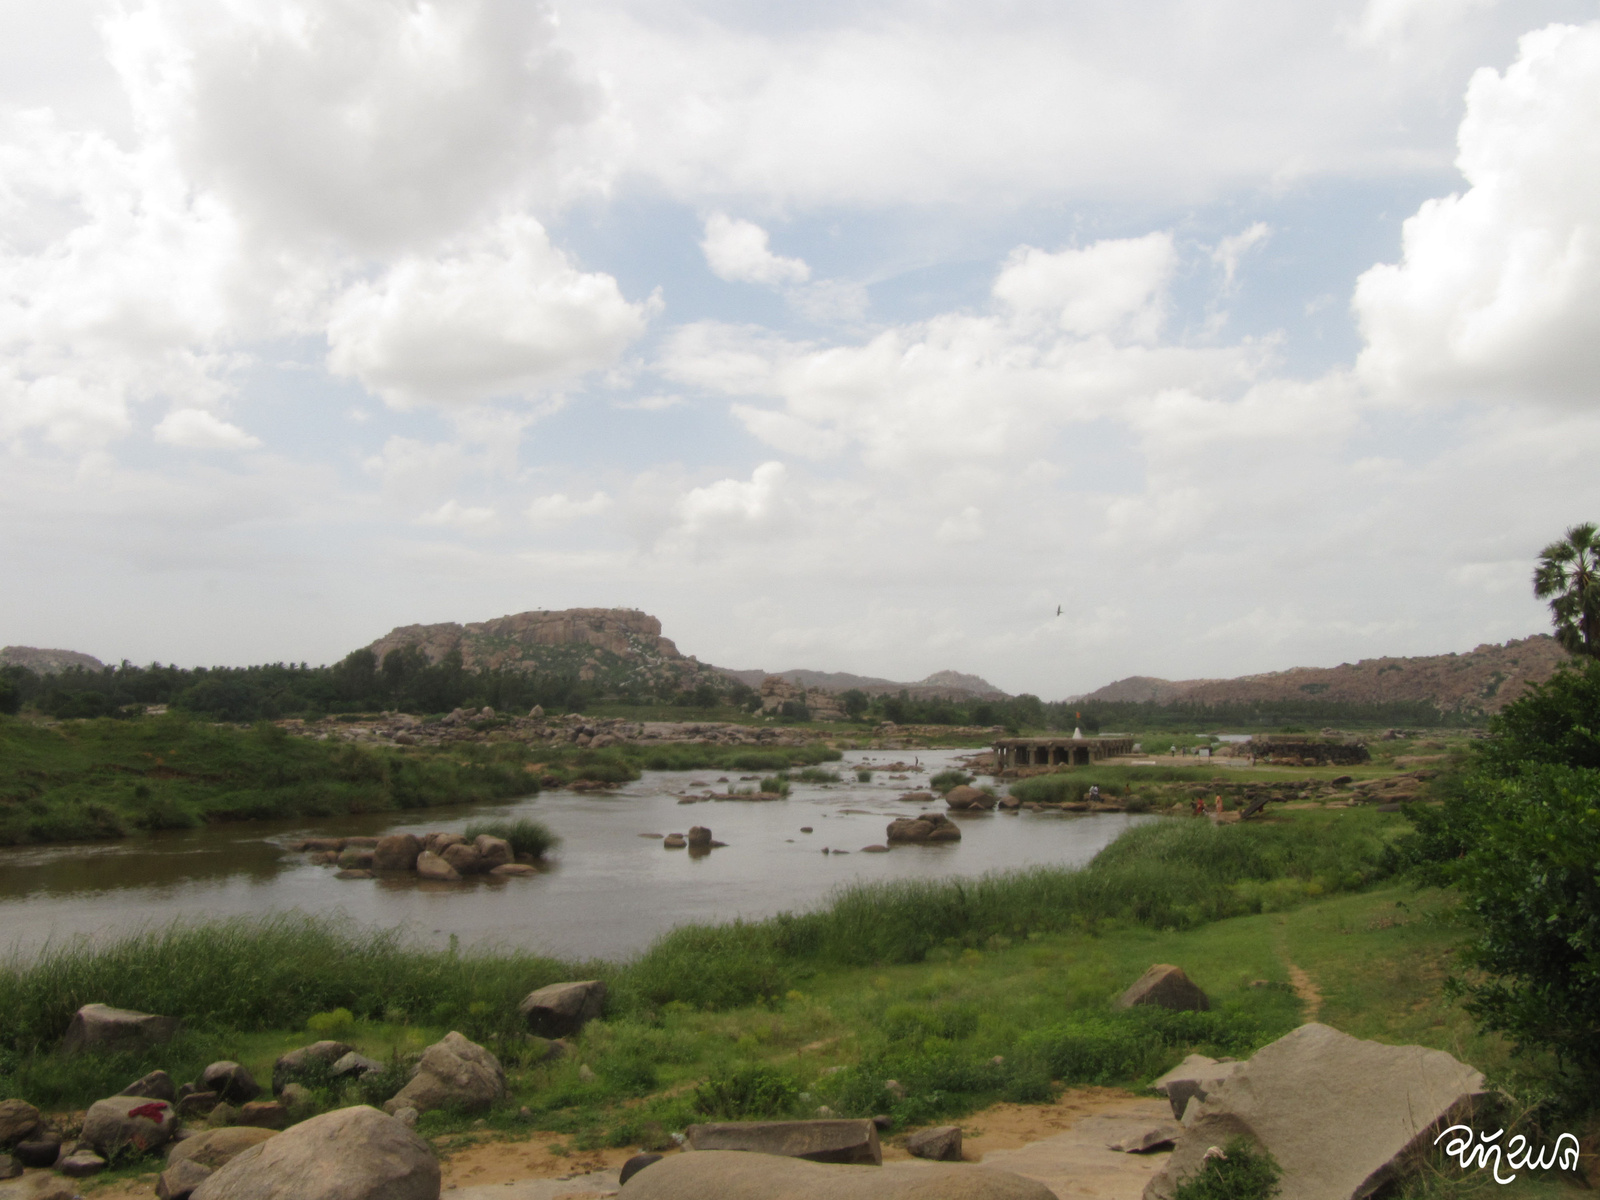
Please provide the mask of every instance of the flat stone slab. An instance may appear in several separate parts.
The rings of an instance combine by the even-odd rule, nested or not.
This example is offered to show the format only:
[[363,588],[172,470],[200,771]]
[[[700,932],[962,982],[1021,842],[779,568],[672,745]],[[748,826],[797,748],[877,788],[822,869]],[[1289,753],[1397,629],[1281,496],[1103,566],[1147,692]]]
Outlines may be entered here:
[[1016,1149],[991,1151],[983,1155],[982,1165],[1010,1171],[1042,1183],[1063,1200],[1140,1200],[1149,1181],[1157,1175],[1171,1154],[1164,1150],[1140,1155],[1114,1151],[1109,1145],[1141,1136],[1154,1126],[1170,1120],[1170,1108],[1166,1100],[1139,1098],[1078,1120],[1070,1129]]
[[804,1159],[820,1163],[881,1165],[882,1153],[875,1123],[869,1119],[822,1119],[804,1121],[722,1122],[690,1125],[687,1130],[689,1146],[695,1151],[737,1151]]
[[620,1186],[618,1181],[619,1171],[614,1169],[592,1172],[566,1179],[529,1179],[497,1184],[460,1187],[448,1190],[449,1200],[585,1200],[616,1195]]

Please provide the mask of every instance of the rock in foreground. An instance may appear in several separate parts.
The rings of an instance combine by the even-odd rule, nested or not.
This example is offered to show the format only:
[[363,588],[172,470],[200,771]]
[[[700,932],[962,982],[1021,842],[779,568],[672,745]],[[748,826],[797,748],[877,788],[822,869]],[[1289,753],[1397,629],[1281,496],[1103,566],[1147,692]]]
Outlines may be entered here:
[[880,1165],[883,1159],[875,1124],[869,1119],[825,1119],[805,1121],[718,1122],[690,1125],[686,1131],[690,1147],[697,1151],[739,1151],[804,1159],[819,1163]]
[[1170,964],[1158,964],[1151,967],[1119,997],[1115,1006],[1120,1009],[1144,1005],[1150,1005],[1177,1011],[1208,1011],[1210,1007],[1209,999],[1203,991],[1191,981],[1182,969]]
[[177,1124],[176,1110],[168,1102],[137,1096],[118,1095],[95,1102],[87,1111],[82,1130],[82,1141],[91,1144],[98,1155],[109,1159],[123,1152],[143,1152],[159,1148],[171,1140]]
[[1444,1052],[1416,1046],[1393,1046],[1357,1039],[1322,1024],[1306,1024],[1257,1052],[1193,1110],[1165,1168],[1146,1185],[1145,1200],[1171,1200],[1178,1182],[1197,1171],[1208,1148],[1241,1134],[1271,1153],[1284,1171],[1281,1200],[1362,1200],[1400,1174],[1411,1155],[1427,1148],[1439,1129],[1467,1116],[1484,1089],[1483,1075]]
[[134,1049],[169,1042],[179,1026],[177,1018],[115,1008],[104,1004],[94,1003],[83,1006],[74,1014],[60,1046],[63,1053],[72,1054],[91,1048],[106,1050]]
[[192,1194],[194,1200],[438,1200],[440,1193],[440,1166],[430,1146],[401,1122],[365,1105],[332,1111],[301,1123],[263,1143],[242,1152],[201,1183]]
[[708,1151],[667,1157],[631,1178],[618,1194],[620,1200],[794,1200],[1056,1200],[1053,1192],[1042,1184],[1012,1173],[978,1166],[948,1164],[883,1167],[825,1164],[763,1154]]

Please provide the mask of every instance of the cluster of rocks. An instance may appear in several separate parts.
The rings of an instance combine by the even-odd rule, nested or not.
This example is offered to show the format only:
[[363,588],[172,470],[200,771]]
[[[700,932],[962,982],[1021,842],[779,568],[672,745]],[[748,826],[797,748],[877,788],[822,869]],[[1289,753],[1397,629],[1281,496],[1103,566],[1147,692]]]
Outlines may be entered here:
[[396,834],[380,837],[308,838],[292,843],[292,850],[311,852],[310,862],[337,867],[339,879],[362,879],[390,873],[414,873],[418,878],[450,881],[473,875],[502,877],[538,874],[533,856],[516,856],[509,841],[483,833],[471,840],[459,833],[434,832],[421,837],[411,834]]
[[926,812],[914,817],[903,817],[892,820],[887,827],[886,839],[891,845],[895,843],[910,843],[925,844],[961,841],[961,831],[944,813]]
[[[1021,808],[1022,803],[1017,797],[1010,795],[998,796],[992,792],[965,785],[958,785],[950,790],[944,798],[949,809],[956,811],[986,811],[998,808],[1003,811],[1014,812]],[[910,795],[901,799],[910,799]]]
[[641,835],[647,837],[661,837],[663,848],[668,850],[687,849],[691,857],[709,853],[712,849],[725,847],[727,843],[714,839],[710,828],[702,826],[692,826],[686,834],[675,832],[664,835],[654,834]]

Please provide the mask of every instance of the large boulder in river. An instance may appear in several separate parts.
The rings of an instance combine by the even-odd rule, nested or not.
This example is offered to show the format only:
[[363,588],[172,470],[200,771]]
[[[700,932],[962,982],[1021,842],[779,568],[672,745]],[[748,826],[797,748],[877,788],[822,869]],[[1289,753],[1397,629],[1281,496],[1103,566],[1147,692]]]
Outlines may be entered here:
[[511,844],[505,839],[486,834],[480,834],[472,842],[478,856],[479,870],[484,872],[491,871],[495,868],[513,862],[515,857]]
[[505,1096],[505,1075],[499,1060],[489,1051],[454,1031],[424,1052],[415,1075],[384,1107],[389,1114],[408,1107],[420,1113],[433,1109],[449,1107],[471,1110],[486,1109]]
[[530,1031],[542,1037],[553,1038],[575,1035],[588,1021],[601,1017],[607,996],[607,985],[601,980],[588,980],[547,985],[529,994],[519,1005],[519,1010],[526,1020]]
[[418,856],[415,867],[420,878],[452,881],[461,879],[460,873],[439,855],[429,851],[425,851]]
[[896,818],[888,825],[886,841],[892,844],[897,842],[928,843],[959,841],[961,837],[960,829],[942,813],[926,813],[915,817]]
[[446,863],[460,875],[485,873],[488,869],[475,845],[468,843],[458,843],[446,846],[440,855]]
[[1158,964],[1151,967],[1118,998],[1114,1006],[1121,1009],[1150,1005],[1178,1011],[1209,1011],[1210,1005],[1208,997],[1179,967],[1168,964]]
[[72,1054],[92,1048],[99,1050],[116,1050],[135,1049],[168,1042],[176,1033],[179,1023],[177,1018],[121,1009],[98,1003],[91,1003],[80,1008],[74,1015],[62,1040],[60,1048],[63,1053]]
[[177,1112],[169,1102],[137,1096],[114,1096],[96,1102],[90,1106],[84,1121],[81,1140],[92,1145],[96,1153],[108,1160],[123,1152],[141,1153],[164,1146],[172,1137],[177,1125]]
[[1361,1200],[1393,1180],[1429,1148],[1438,1131],[1468,1116],[1484,1093],[1484,1076],[1445,1052],[1417,1046],[1393,1046],[1357,1039],[1322,1024],[1306,1024],[1258,1051],[1202,1101],[1190,1105],[1186,1126],[1163,1170],[1149,1181],[1144,1192],[1145,1200],[1171,1200],[1179,1183],[1200,1168],[1208,1149],[1241,1135],[1272,1154],[1284,1172],[1281,1200]]
[[995,795],[967,785],[957,785],[946,794],[946,803],[951,810],[981,810],[992,809],[998,800]]
[[332,1064],[354,1049],[347,1044],[331,1040],[324,1040],[286,1052],[275,1061],[272,1080],[273,1093],[281,1093],[288,1083],[308,1080],[319,1082],[329,1074]]
[[405,871],[415,870],[417,860],[423,849],[422,842],[413,834],[394,834],[380,838],[373,851],[372,868],[380,870]]
[[632,1176],[618,1194],[618,1200],[814,1200],[1055,1200],[1055,1194],[1041,1183],[1007,1171],[973,1165],[941,1164],[895,1164],[888,1166],[827,1164],[757,1153],[707,1151],[669,1156]]
[[237,1155],[201,1183],[192,1194],[192,1200],[438,1200],[440,1193],[440,1166],[430,1146],[402,1122],[365,1105],[336,1110],[311,1118]]

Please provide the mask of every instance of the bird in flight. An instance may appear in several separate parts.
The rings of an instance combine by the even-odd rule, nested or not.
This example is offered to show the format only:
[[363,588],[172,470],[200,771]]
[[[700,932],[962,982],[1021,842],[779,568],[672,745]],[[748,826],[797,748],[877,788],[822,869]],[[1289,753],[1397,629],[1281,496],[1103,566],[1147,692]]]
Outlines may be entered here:
[[1062,615],[1062,608],[1059,604],[1056,615],[1058,616]]

